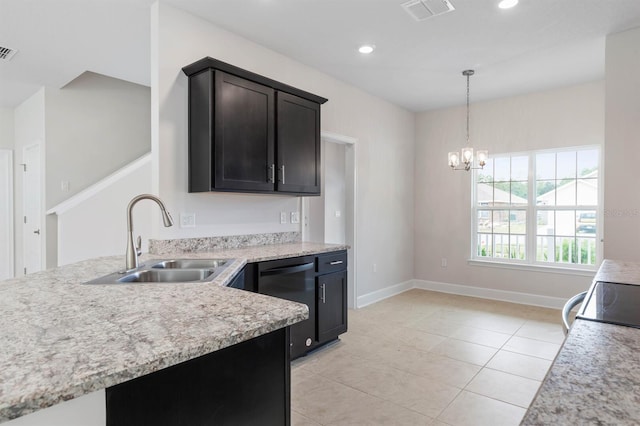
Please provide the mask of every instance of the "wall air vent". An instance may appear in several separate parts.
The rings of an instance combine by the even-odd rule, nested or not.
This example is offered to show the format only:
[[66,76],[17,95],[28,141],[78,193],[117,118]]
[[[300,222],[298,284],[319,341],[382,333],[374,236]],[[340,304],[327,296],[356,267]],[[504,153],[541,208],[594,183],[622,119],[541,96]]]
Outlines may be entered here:
[[1,46],[0,47],[0,60],[10,60],[17,52],[17,50]]
[[421,21],[456,10],[449,0],[409,0],[401,5],[416,21]]

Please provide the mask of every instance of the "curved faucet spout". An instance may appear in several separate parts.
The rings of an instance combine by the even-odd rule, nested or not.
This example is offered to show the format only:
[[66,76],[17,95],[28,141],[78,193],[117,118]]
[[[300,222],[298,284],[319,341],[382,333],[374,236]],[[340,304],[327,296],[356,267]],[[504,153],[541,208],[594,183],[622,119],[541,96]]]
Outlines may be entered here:
[[133,225],[132,214],[133,206],[138,202],[144,199],[148,199],[156,202],[161,210],[164,226],[169,227],[173,225],[173,220],[170,214],[167,210],[163,202],[156,196],[149,194],[141,194],[134,197],[129,203],[127,207],[127,228],[128,234],[126,256],[126,271],[138,268],[138,257],[141,253],[140,241],[137,245],[134,244],[133,231]]

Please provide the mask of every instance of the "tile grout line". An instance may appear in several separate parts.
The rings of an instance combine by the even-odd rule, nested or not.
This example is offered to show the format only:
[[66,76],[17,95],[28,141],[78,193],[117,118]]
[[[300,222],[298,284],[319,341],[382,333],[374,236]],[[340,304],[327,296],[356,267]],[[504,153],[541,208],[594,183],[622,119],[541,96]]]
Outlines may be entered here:
[[466,392],[472,393],[479,396],[487,398],[506,404],[525,410],[527,410],[531,403],[528,404],[527,407],[523,407],[519,405],[515,404],[505,401],[492,397],[486,395],[480,394],[480,393],[465,389]]

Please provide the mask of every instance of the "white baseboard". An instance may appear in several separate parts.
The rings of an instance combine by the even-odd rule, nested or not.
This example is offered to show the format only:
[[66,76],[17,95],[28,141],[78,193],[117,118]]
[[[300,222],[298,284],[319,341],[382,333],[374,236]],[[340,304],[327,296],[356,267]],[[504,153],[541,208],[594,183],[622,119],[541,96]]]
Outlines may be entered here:
[[361,308],[405,292],[412,289],[419,289],[480,298],[556,309],[561,309],[565,303],[566,299],[554,297],[509,291],[438,282],[432,281],[414,279],[407,281],[357,297],[357,308]]
[[561,298],[509,291],[462,285],[422,280],[415,279],[413,288],[440,292],[445,293],[475,297],[521,304],[537,306],[557,309],[561,309],[567,300]]
[[366,306],[380,301],[393,296],[397,295],[414,288],[414,280],[410,280],[405,282],[401,283],[357,297],[357,301],[356,305],[358,309]]

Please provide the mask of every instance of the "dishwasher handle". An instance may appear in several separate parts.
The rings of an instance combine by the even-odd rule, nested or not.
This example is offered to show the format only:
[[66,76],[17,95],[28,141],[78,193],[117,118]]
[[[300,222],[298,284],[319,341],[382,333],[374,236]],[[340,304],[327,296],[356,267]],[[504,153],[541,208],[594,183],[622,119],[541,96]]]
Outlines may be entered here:
[[587,290],[574,296],[566,302],[564,306],[562,311],[563,329],[564,334],[567,335],[570,328],[569,319],[570,311],[576,306],[583,302],[587,294]]
[[269,269],[268,270],[260,271],[260,276],[267,276],[282,275],[303,272],[314,268],[316,262],[311,262],[299,265],[282,267]]

